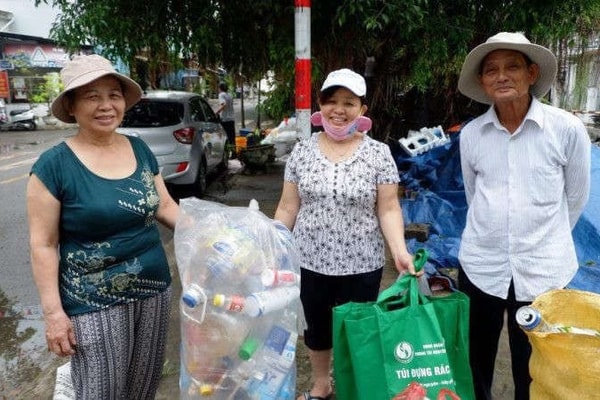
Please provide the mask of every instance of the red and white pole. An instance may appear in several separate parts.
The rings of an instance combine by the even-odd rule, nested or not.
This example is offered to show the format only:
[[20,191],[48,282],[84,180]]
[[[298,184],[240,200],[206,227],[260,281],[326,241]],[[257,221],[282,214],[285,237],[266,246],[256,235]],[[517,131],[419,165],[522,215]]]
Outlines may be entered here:
[[300,138],[309,138],[311,130],[310,118],[311,112],[311,40],[310,33],[311,21],[310,0],[294,0],[295,8],[295,98],[297,129],[298,134]]

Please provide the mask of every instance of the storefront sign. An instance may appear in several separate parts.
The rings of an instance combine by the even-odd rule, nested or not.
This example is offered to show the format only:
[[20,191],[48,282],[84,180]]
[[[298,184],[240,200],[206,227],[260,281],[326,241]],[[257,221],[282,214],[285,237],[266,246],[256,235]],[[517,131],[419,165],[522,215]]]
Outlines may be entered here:
[[0,70],[10,70],[14,69],[14,66],[12,62],[8,60],[0,60]]
[[18,44],[6,43],[4,46],[4,53],[5,61],[10,61],[15,65],[20,67],[23,66],[46,67],[53,68],[61,68],[65,62],[69,59],[68,54],[64,49],[49,45],[25,44]]
[[9,86],[8,75],[7,71],[0,71],[0,98],[8,98],[10,97]]

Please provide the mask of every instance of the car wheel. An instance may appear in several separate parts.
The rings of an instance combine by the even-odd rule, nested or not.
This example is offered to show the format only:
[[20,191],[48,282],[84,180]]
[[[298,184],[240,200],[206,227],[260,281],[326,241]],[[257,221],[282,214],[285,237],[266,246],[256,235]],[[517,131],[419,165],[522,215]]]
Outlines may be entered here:
[[194,186],[194,193],[196,197],[201,198],[206,191],[207,185],[207,169],[206,164],[204,159],[202,159],[198,168],[198,172]]

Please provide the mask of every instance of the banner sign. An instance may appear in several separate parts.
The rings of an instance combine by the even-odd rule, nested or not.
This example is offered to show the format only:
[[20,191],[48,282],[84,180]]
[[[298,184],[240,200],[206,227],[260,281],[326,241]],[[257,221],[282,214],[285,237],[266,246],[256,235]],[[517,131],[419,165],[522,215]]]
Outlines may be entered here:
[[10,97],[9,86],[8,75],[7,71],[0,71],[0,98],[8,98]]

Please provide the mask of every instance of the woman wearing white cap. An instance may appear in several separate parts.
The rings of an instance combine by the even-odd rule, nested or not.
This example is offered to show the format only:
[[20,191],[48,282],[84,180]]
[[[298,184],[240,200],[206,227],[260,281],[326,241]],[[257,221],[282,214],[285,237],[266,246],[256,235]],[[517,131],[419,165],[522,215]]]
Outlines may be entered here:
[[498,342],[506,312],[516,399],[528,399],[530,379],[528,364],[531,349],[526,336],[514,320],[518,307],[529,304],[540,294],[551,289],[565,287],[576,273],[578,265],[571,233],[588,199],[590,186],[590,139],[582,122],[575,116],[563,110],[544,104],[537,99],[549,91],[557,71],[557,60],[550,50],[532,43],[522,34],[501,32],[470,51],[462,67],[458,87],[463,94],[478,102],[492,105],[486,113],[467,124],[462,130],[460,141],[461,162],[466,196],[469,205],[466,226],[462,235],[459,257],[461,268],[459,272],[459,288],[471,297],[471,362],[477,399],[491,399],[491,389]]
[[348,68],[330,72],[323,84],[319,96],[320,111],[312,115],[311,122],[324,130],[295,145],[286,165],[282,195],[274,219],[281,221],[293,232],[301,258],[301,298],[307,323],[303,339],[309,349],[313,386],[298,399],[303,400],[329,399],[332,392],[330,373],[332,341],[332,307],[349,301],[363,302],[376,300],[385,263],[384,237],[388,244],[398,272],[409,271],[414,274],[414,265],[405,243],[402,213],[398,199],[399,173],[388,146],[372,139],[364,133],[371,128],[371,120],[363,116],[367,108],[364,102],[366,87],[364,78]]
[[173,229],[178,213],[178,204],[169,196],[159,172],[156,160],[144,142],[137,138],[123,136],[116,132],[125,112],[141,98],[142,91],[134,81],[116,72],[109,61],[97,55],[77,56],[66,64],[60,73],[65,89],[52,104],[52,113],[61,121],[78,124],[78,133],[43,153],[33,166],[27,190],[27,196],[33,276],[40,295],[45,321],[48,350],[62,357],[71,356],[71,373],[77,399],[153,399],[161,376],[170,308],[171,278],[157,226],[157,221]]

